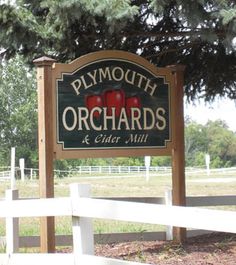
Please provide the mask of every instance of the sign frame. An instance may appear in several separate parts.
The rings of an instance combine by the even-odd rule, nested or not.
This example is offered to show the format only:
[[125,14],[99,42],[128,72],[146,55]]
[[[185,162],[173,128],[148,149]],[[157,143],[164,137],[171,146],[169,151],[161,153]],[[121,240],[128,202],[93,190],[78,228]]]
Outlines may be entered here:
[[171,155],[172,151],[172,140],[171,140],[166,143],[166,147],[151,147],[138,148],[134,147],[124,148],[126,147],[118,148],[101,148],[97,149],[93,148],[85,149],[75,149],[63,150],[63,144],[57,142],[57,131],[54,129],[57,128],[57,91],[57,81],[62,79],[64,74],[68,74],[76,72],[79,68],[83,68],[90,63],[101,60],[111,59],[115,58],[116,59],[125,60],[138,65],[151,72],[153,75],[164,78],[169,85],[169,115],[170,123],[169,121],[170,131],[170,139],[172,139],[173,118],[173,99],[174,77],[171,69],[167,68],[158,68],[149,62],[145,59],[137,55],[128,52],[122,51],[107,50],[91,53],[80,57],[68,64],[54,63],[52,67],[52,83],[53,95],[55,95],[53,98],[53,129],[54,147],[54,157],[57,159],[84,158],[105,157],[140,156],[147,155],[153,156],[160,155]]

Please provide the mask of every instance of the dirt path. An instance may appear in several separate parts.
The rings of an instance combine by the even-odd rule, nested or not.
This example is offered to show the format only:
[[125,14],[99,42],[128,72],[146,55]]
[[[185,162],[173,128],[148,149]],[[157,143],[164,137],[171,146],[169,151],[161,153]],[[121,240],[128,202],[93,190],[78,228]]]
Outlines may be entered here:
[[165,241],[145,242],[138,242],[103,245],[96,245],[96,255],[99,255],[108,257],[112,257],[120,259],[136,261],[153,264],[164,265],[236,265],[236,234],[212,233],[214,234],[195,237],[190,239],[183,245]]

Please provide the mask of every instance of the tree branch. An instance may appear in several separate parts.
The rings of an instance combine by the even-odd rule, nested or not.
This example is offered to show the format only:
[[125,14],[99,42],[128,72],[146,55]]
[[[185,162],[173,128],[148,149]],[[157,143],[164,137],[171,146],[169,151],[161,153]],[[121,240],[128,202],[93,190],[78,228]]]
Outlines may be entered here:
[[147,59],[149,59],[155,57],[160,57],[164,55],[165,54],[173,52],[177,52],[177,51],[193,47],[194,46],[197,44],[199,44],[199,42],[197,41],[190,43],[180,47],[176,48],[169,49],[159,52],[160,53],[150,55],[145,57]]
[[128,32],[123,33],[122,36],[127,37],[166,37],[164,38],[170,37],[175,38],[173,37],[190,36],[199,35],[212,34],[210,33],[215,34],[218,36],[224,36],[226,35],[226,31],[220,30],[216,31],[212,31],[209,27],[209,29],[199,29],[187,31],[168,32],[140,32],[136,31],[132,33]]

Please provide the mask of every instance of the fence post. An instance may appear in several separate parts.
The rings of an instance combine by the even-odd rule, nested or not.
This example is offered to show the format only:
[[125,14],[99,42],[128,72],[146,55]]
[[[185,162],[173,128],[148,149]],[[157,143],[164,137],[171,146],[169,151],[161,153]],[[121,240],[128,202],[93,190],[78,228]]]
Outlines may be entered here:
[[23,181],[24,183],[25,179],[25,171],[24,173],[25,169],[25,162],[24,158],[20,158],[19,161],[20,171],[21,177],[21,181]]
[[31,168],[30,171],[30,179],[33,180],[33,168]]
[[[170,206],[172,205],[172,191],[173,190],[169,189],[165,191],[165,205]],[[173,227],[171,226],[166,226],[166,240],[173,240]]]
[[[93,231],[92,222],[91,218],[72,216],[72,222],[73,244],[73,251],[75,256],[75,260],[77,264],[78,257],[79,255],[84,254],[88,254],[93,255],[94,253],[94,238]],[[77,199],[81,197],[90,197],[90,186],[85,184],[71,184],[70,187],[70,194],[72,201],[72,212],[73,210],[73,205],[77,203]]]
[[[6,253],[9,254],[15,253],[18,252],[19,248],[19,218],[7,217],[6,220]],[[6,190],[6,194],[5,195],[6,201],[11,202],[12,200],[16,200],[20,197],[19,196],[18,190],[10,189],[11,190]]]
[[11,167],[10,171],[11,169],[11,175],[10,173],[11,179],[11,189],[15,189],[15,183],[16,185],[15,181],[16,183],[15,178],[15,147],[12,147],[11,150]]

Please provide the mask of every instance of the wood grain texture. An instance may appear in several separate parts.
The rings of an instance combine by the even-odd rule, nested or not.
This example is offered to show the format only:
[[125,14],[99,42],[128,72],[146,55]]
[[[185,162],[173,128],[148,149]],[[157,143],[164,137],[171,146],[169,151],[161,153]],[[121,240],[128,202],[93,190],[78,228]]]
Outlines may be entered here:
[[[38,98],[38,138],[39,160],[39,168],[40,190],[40,198],[54,198],[54,185],[53,162],[53,138],[52,115],[52,101],[53,94],[52,89],[52,65],[55,61],[53,59],[46,57],[41,58],[37,59],[33,62],[37,65],[37,76]],[[40,231],[41,237],[41,252],[55,252],[55,230],[54,217],[42,217],[41,220],[41,226]]]

